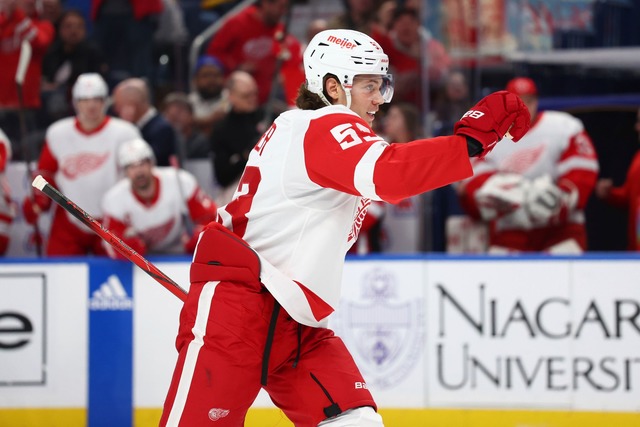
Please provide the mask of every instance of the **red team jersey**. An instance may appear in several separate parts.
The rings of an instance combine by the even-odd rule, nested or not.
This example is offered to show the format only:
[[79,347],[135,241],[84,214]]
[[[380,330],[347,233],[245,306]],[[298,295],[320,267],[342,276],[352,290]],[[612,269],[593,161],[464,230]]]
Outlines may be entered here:
[[634,251],[640,250],[640,153],[635,155],[628,170],[624,184],[620,187],[613,187],[607,201],[618,207],[626,207],[628,210],[628,249]]
[[483,159],[473,159],[474,176],[463,183],[463,204],[471,217],[480,218],[479,210],[474,195],[488,178],[497,173],[515,173],[531,180],[548,174],[559,187],[569,187],[578,191],[578,200],[575,209],[567,213],[561,222],[524,229],[513,215],[506,215],[498,218],[491,223],[490,238],[492,245],[499,241],[501,246],[523,246],[515,249],[536,251],[544,249],[537,246],[536,237],[540,237],[540,241],[547,241],[546,235],[553,234],[559,238],[575,238],[578,243],[585,245],[584,208],[597,180],[599,167],[595,151],[581,121],[564,112],[548,111],[538,113],[538,118],[524,137],[515,144],[508,141],[497,144],[493,151]]
[[28,40],[32,48],[32,55],[25,76],[23,87],[24,106],[28,108],[37,108],[41,106],[40,93],[40,83],[42,72],[42,60],[47,49],[54,39],[55,35],[55,30],[52,24],[46,20],[41,20],[35,16],[29,17],[20,9],[16,9],[9,18],[0,13],[0,76],[0,105],[4,108],[19,108],[19,102],[15,79],[16,72],[20,55],[22,40]]
[[276,40],[276,36],[284,31],[284,26],[281,22],[272,27],[267,27],[258,16],[258,10],[256,6],[249,6],[230,19],[215,36],[207,48],[206,53],[220,59],[224,64],[227,74],[234,70],[243,69],[248,72],[255,78],[259,92],[259,103],[263,104],[268,100],[271,88],[278,55],[282,53],[282,49],[286,50],[280,72],[284,80],[284,87],[286,101],[292,106],[295,102],[298,89],[305,79],[302,64],[302,47],[295,37],[288,35],[285,39],[282,47]]
[[[167,167],[154,168],[153,173],[157,188],[156,197],[150,202],[144,202],[132,192],[130,179],[120,180],[104,197],[102,207],[105,216],[104,225],[118,236],[125,236],[130,232],[143,241],[147,252],[159,254],[176,254],[185,253],[185,227],[183,215],[187,215],[195,224],[205,224],[215,219],[215,204],[199,187],[194,176],[185,171]],[[107,250],[110,256],[115,257],[114,250],[110,246]]]
[[[470,176],[472,172],[465,137],[451,136],[391,145],[378,136],[365,121],[345,106],[337,105],[314,110],[292,110],[281,114],[253,149],[233,200],[218,210],[218,221],[248,242],[261,258],[261,280],[268,290],[297,322],[310,326],[326,327],[327,317],[337,306],[340,293],[342,272],[345,254],[356,239],[371,200],[398,202],[410,196],[430,190]],[[199,246],[195,251],[208,250]]]

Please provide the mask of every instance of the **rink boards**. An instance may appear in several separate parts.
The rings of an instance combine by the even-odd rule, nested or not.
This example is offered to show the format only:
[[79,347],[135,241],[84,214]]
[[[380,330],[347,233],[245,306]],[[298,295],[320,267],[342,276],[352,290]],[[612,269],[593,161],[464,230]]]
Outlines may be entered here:
[[[557,427],[615,425],[619,427],[640,426],[640,256],[594,256],[576,258],[390,257],[351,259],[346,263],[342,304],[331,320],[331,327],[345,340],[367,381],[388,426],[534,426]],[[174,342],[180,305],[177,299],[131,263],[96,259],[71,259],[47,262],[6,260],[0,263],[0,426],[156,426],[176,356]],[[262,393],[249,414],[247,426],[291,426]],[[154,260],[158,267],[186,288],[189,265],[187,259]]]

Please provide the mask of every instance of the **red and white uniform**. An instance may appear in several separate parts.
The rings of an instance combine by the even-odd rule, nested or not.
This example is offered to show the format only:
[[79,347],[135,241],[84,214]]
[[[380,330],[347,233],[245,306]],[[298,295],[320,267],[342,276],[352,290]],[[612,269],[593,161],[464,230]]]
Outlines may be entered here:
[[[161,167],[153,169],[153,178],[156,182],[157,193],[150,203],[142,200],[132,191],[130,179],[123,179],[107,192],[102,202],[105,227],[128,242],[128,236],[132,235],[143,242],[143,251],[138,250],[138,247],[134,247],[139,253],[168,254],[178,254],[187,252],[185,245],[185,226],[182,215],[187,214],[194,224],[204,225],[215,219],[215,204],[199,187],[194,176],[186,171],[168,167]],[[106,250],[111,257],[116,258],[117,254],[109,244]],[[187,236],[188,240],[193,236]]]
[[267,26],[259,16],[259,9],[253,4],[230,18],[213,38],[205,53],[216,57],[222,61],[228,74],[238,69],[242,69],[250,73],[256,80],[259,92],[259,104],[264,104],[269,97],[278,56],[282,55],[283,61],[280,73],[284,80],[283,87],[287,104],[294,105],[299,87],[305,80],[302,64],[302,48],[300,42],[293,36],[287,35],[282,43],[277,41],[277,37],[285,31],[283,23],[279,23],[274,26]]
[[[117,152],[122,142],[141,137],[135,126],[123,120],[107,116],[102,124],[91,132],[84,131],[75,117],[58,120],[47,129],[46,140],[38,164],[39,172],[62,192],[90,215],[98,220],[102,218],[101,200],[105,193],[118,181],[121,176],[117,164]],[[56,205],[47,251],[47,255],[82,255],[94,250],[104,253],[100,243],[101,239],[64,210]]]
[[490,177],[502,173],[522,175],[528,182],[547,175],[561,189],[577,192],[577,201],[571,209],[562,212],[545,224],[531,224],[521,221],[520,211],[500,216],[490,222],[490,245],[495,248],[519,251],[544,251],[560,243],[572,240],[579,245],[582,250],[586,250],[586,237],[584,208],[596,182],[599,169],[596,153],[591,141],[580,120],[564,112],[546,111],[538,113],[536,121],[528,132],[518,143],[504,141],[496,146],[492,152],[482,159],[473,159],[474,176],[462,183],[460,190],[463,207],[473,218],[481,218],[480,207],[475,196]]
[[367,123],[345,106],[336,105],[314,110],[292,110],[281,114],[252,150],[236,193],[230,203],[218,209],[219,222],[208,225],[200,237],[191,268],[191,287],[181,314],[180,329],[176,343],[179,356],[161,420],[160,426],[181,426],[204,425],[213,421],[220,426],[239,426],[262,386],[296,426],[315,426],[325,419],[351,409],[365,406],[376,407],[362,376],[342,341],[326,328],[327,317],[338,305],[345,254],[357,237],[371,200],[394,202],[470,176],[472,172],[465,137],[453,136],[391,145],[376,135]]
[[55,29],[49,21],[40,19],[36,16],[28,17],[22,9],[16,8],[9,18],[0,12],[0,65],[0,105],[4,108],[19,108],[19,102],[15,79],[16,72],[20,55],[22,40],[28,40],[32,48],[32,56],[26,71],[23,87],[24,106],[28,108],[37,108],[41,106],[40,93],[40,84],[42,72],[42,62],[45,52],[54,39],[55,35]]
[[5,173],[7,165],[11,158],[11,145],[8,138],[4,132],[0,129],[0,256],[6,251],[9,241],[9,227],[14,216],[14,210],[11,202],[9,185],[5,177]]
[[[294,110],[281,115],[258,143],[251,153],[233,201],[218,210],[221,223],[249,243],[268,262],[262,273],[263,283],[288,312],[299,322],[311,326],[324,326],[328,315],[338,306],[344,256],[357,237],[371,199],[395,203],[413,195],[425,192],[469,176],[471,171],[464,137],[454,136],[390,145],[380,137],[358,116],[344,106],[332,106],[313,111]],[[291,281],[283,281],[271,272],[269,264],[303,286]],[[448,144],[440,139],[451,140]]]

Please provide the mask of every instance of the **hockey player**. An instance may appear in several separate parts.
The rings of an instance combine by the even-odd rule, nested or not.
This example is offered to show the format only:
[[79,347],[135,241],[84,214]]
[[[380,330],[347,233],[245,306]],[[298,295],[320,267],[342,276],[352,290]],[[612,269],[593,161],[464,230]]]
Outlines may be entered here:
[[[206,224],[215,219],[216,207],[212,200],[200,189],[194,176],[186,171],[169,167],[155,167],[155,158],[152,148],[142,139],[134,139],[123,144],[118,155],[119,166],[124,170],[126,177],[109,190],[103,199],[102,206],[105,227],[120,237],[140,254],[175,254],[192,253],[199,233]],[[105,242],[109,256],[113,258],[120,258],[119,254]],[[187,221],[194,226],[191,234],[187,234]]]
[[456,127],[457,135],[409,142],[405,144],[388,144],[370,128],[381,105],[391,100],[393,89],[387,56],[370,36],[351,30],[326,30],[313,37],[304,54],[306,84],[299,89],[298,108],[281,114],[253,148],[233,200],[218,210],[218,221],[208,225],[201,234],[190,271],[191,287],[181,314],[180,327],[176,343],[179,354],[160,424],[164,426],[194,426],[198,425],[243,426],[246,413],[262,386],[295,426],[383,426],[366,383],[341,339],[327,328],[327,317],[338,306],[345,253],[356,239],[371,199],[392,202],[471,176],[470,155],[485,153],[509,130],[516,141],[528,130],[529,115],[523,103],[514,95],[503,91],[485,97]]
[[[88,213],[100,221],[103,213],[100,206],[102,196],[120,179],[116,160],[118,147],[124,142],[140,136],[138,130],[130,123],[106,115],[106,100],[108,93],[107,85],[100,75],[95,73],[86,73],[79,76],[72,89],[72,95],[76,116],[62,119],[50,125],[46,132],[45,141],[38,163],[38,173],[76,202]],[[56,204],[46,249],[46,255],[51,256],[67,256],[92,254],[105,254],[101,238],[83,225]],[[23,211],[27,222],[34,223],[41,212],[49,209],[52,200],[36,190],[33,197],[24,198]]]
[[9,245],[9,228],[14,216],[14,210],[10,196],[10,189],[5,177],[5,171],[8,164],[11,159],[11,144],[6,134],[0,129],[0,256],[3,256],[7,250]]
[[577,254],[586,250],[586,236],[584,208],[597,180],[599,167],[594,147],[580,120],[564,112],[552,111],[538,111],[537,87],[531,79],[520,77],[508,82],[506,89],[522,98],[531,113],[532,127],[519,144],[501,144],[486,157],[474,161],[474,176],[459,187],[462,204],[468,214],[489,223],[489,253],[526,252],[524,251]]

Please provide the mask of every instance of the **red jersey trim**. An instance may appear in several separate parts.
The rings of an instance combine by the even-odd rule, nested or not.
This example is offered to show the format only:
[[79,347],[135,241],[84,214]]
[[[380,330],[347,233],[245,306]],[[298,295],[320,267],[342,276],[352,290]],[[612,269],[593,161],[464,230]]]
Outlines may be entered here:
[[83,128],[77,117],[75,118],[74,123],[75,128],[81,133],[85,135],[91,135],[99,132],[107,125],[110,120],[110,116],[105,116],[104,120],[103,121],[99,126],[92,130],[88,131]]
[[303,292],[308,302],[314,317],[318,321],[322,320],[331,314],[335,310],[318,296],[302,284],[300,282],[293,280],[300,288]]

